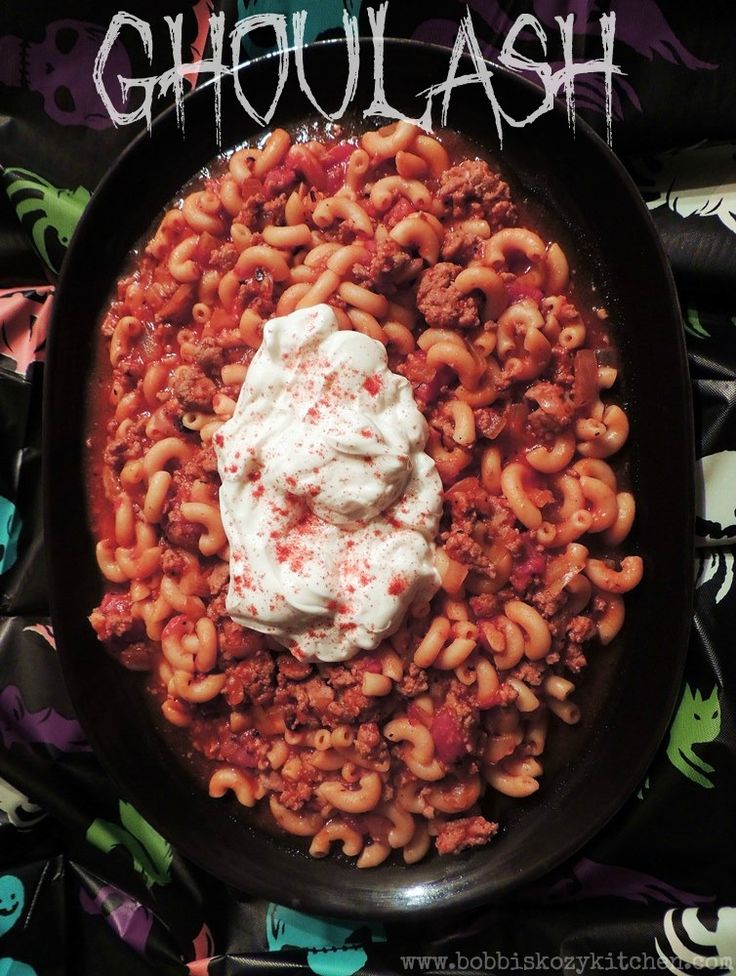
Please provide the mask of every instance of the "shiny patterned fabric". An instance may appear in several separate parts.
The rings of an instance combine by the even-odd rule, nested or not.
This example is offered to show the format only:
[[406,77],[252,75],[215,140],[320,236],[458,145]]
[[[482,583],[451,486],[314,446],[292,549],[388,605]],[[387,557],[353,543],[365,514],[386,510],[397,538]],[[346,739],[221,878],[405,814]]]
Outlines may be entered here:
[[[182,859],[115,789],[87,744],[64,691],[48,615],[42,555],[40,476],[40,397],[46,332],[55,279],[78,218],[101,176],[141,126],[114,127],[91,83],[92,63],[117,5],[115,3],[0,4],[0,632],[0,972],[20,976],[185,974],[217,976],[265,972],[346,976],[353,974],[644,971],[736,973],[736,656],[733,651],[736,610],[736,160],[736,8],[722,0],[696,6],[651,0],[529,0],[525,3],[471,0],[469,7],[484,56],[495,58],[519,13],[534,14],[550,40],[547,59],[554,67],[562,57],[557,18],[575,14],[573,51],[577,61],[600,56],[600,13],[616,12],[615,62],[623,69],[613,83],[613,145],[636,179],[672,262],[680,293],[694,394],[699,465],[696,606],[685,680],[671,727],[639,789],[610,824],[573,859],[505,904],[432,923],[396,925],[311,917],[237,894]],[[308,9],[306,40],[340,34],[344,6],[368,33],[368,1],[253,0],[146,3],[132,0],[123,7],[152,24],[154,63],[150,67],[133,32],[122,35],[109,60],[111,75],[154,75],[171,65],[166,15],[181,13],[182,36],[193,60],[208,56],[208,16],[222,11],[228,31],[239,16]],[[451,46],[467,7],[456,2],[389,0],[387,33]],[[604,135],[603,87],[592,78],[577,81],[577,108]],[[264,53],[255,34],[244,41],[244,57]],[[517,45],[534,59],[542,56],[532,35]],[[662,415],[663,437],[677,437]]]

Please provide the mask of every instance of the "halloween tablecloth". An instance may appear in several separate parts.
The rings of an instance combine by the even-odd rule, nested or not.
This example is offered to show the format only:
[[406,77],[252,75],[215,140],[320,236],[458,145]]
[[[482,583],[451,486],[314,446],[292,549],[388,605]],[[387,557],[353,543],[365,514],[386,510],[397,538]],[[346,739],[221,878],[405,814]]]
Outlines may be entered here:
[[[484,55],[495,59],[519,14],[532,14],[550,41],[544,61],[560,67],[562,23],[570,23],[571,54],[577,62],[601,56],[600,14],[616,13],[612,107],[612,146],[634,174],[664,241],[678,281],[694,391],[699,464],[696,607],[685,679],[671,727],[640,788],[606,829],[565,865],[503,904],[421,926],[316,918],[238,894],[189,864],[114,790],[87,745],[64,690],[47,612],[40,513],[40,395],[46,333],[55,280],[77,220],[102,174],[144,123],[115,127],[91,80],[93,64],[105,32],[119,9],[107,0],[29,4],[0,0],[0,660],[0,975],[5,976],[84,976],[163,973],[219,976],[265,971],[343,976],[354,973],[627,972],[736,972],[736,656],[734,652],[736,486],[736,6],[723,0],[697,5],[650,0],[532,0],[526,3],[389,0],[385,34],[453,45],[461,18],[469,12]],[[181,15],[182,40],[191,60],[209,56],[209,14],[222,13],[226,32],[243,16],[307,9],[305,40],[340,35],[344,8],[369,32],[367,0],[201,0],[182,3],[128,0],[123,9],[151,24],[151,65],[135,32],[123,33],[109,55],[106,78],[153,76],[172,66],[167,16]],[[603,80],[591,74],[575,80],[577,109],[599,132],[605,133]],[[244,58],[262,53],[270,38],[255,31],[243,43]],[[540,42],[528,32],[517,47],[540,59]],[[652,418],[666,437],[678,437],[665,415]]]

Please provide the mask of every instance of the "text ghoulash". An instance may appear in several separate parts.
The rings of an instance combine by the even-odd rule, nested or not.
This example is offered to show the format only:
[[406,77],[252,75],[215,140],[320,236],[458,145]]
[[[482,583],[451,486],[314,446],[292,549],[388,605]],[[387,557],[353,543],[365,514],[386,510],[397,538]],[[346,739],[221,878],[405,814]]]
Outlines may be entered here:
[[[346,40],[347,75],[341,105],[330,111],[316,101],[304,65],[304,41],[307,10],[293,13],[291,39],[285,14],[257,14],[239,20],[227,35],[224,13],[212,14],[209,20],[210,58],[186,61],[182,49],[182,15],[165,18],[171,43],[172,67],[161,74],[135,78],[117,77],[124,102],[139,95],[138,104],[127,111],[118,110],[102,77],[116,41],[134,31],[149,62],[153,55],[153,33],[150,23],[123,10],[112,19],[95,61],[92,80],[115,126],[145,121],[150,129],[156,99],[173,92],[179,126],[185,131],[185,78],[207,75],[213,79],[214,117],[219,143],[221,130],[221,98],[223,79],[231,79],[237,99],[246,114],[262,127],[268,125],[275,115],[293,61],[301,89],[311,104],[327,121],[340,121],[351,106],[357,88],[360,58],[358,19],[344,11],[343,28]],[[384,2],[377,9],[367,8],[372,40],[374,89],[372,102],[362,115],[366,119],[384,118],[410,122],[430,133],[435,125],[447,126],[452,92],[469,84],[480,85],[489,103],[489,119],[502,146],[505,126],[522,128],[553,109],[556,96],[565,99],[570,127],[575,127],[575,84],[577,78],[596,74],[603,78],[607,141],[612,142],[612,79],[622,71],[614,63],[615,12],[600,15],[601,57],[578,62],[573,58],[575,14],[556,18],[562,52],[562,65],[555,70],[547,61],[547,34],[542,24],[531,14],[519,14],[507,34],[498,57],[501,67],[533,77],[542,88],[540,104],[524,118],[515,118],[505,110],[494,89],[494,65],[483,56],[469,9],[461,20],[453,49],[448,52],[447,76],[417,92],[417,99],[424,99],[424,110],[412,119],[388,104],[384,81],[384,41],[389,3]],[[241,45],[250,33],[271,29],[280,64],[271,102],[265,110],[257,109],[240,83],[236,68],[241,62]],[[516,50],[522,33],[535,35],[544,58],[537,61]],[[462,54],[469,54],[474,70],[465,74],[459,69]],[[226,40],[230,49],[230,66],[226,62]],[[435,104],[440,103],[439,119]]]

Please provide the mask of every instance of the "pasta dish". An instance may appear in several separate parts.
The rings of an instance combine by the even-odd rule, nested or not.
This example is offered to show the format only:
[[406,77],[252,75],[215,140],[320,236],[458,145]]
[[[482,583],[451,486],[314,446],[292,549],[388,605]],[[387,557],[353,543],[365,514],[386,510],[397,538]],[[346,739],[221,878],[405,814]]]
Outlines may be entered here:
[[539,789],[548,723],[580,720],[573,692],[586,662],[614,639],[624,623],[624,595],[642,579],[643,560],[625,547],[636,509],[618,453],[628,439],[628,421],[617,386],[619,362],[606,310],[570,251],[546,231],[498,170],[452,133],[428,134],[403,121],[352,137],[335,126],[295,139],[282,129],[229,155],[175,200],[134,255],[105,312],[88,442],[89,487],[104,596],[89,618],[105,648],[127,668],[147,672],[161,711],[204,764],[210,796],[257,808],[279,828],[305,839],[314,858],[339,850],[367,869],[398,853],[407,864],[488,843],[500,829],[491,814],[493,792],[524,799]]

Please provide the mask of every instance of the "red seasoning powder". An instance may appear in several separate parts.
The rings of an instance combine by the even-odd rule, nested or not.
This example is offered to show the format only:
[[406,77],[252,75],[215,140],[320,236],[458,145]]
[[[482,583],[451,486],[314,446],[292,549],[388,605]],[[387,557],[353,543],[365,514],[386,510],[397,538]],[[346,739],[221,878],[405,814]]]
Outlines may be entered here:
[[[223,524],[230,544],[231,580],[225,607],[235,622],[273,636],[305,660],[339,661],[376,646],[399,626],[411,602],[431,599],[440,584],[434,565],[434,541],[440,521],[442,488],[434,463],[425,452],[427,425],[416,405],[408,380],[389,371],[384,345],[359,333],[338,330],[334,312],[324,304],[267,322],[263,343],[251,362],[234,416],[220,428],[214,440],[221,480],[220,502]],[[252,580],[249,588],[235,581]]]

